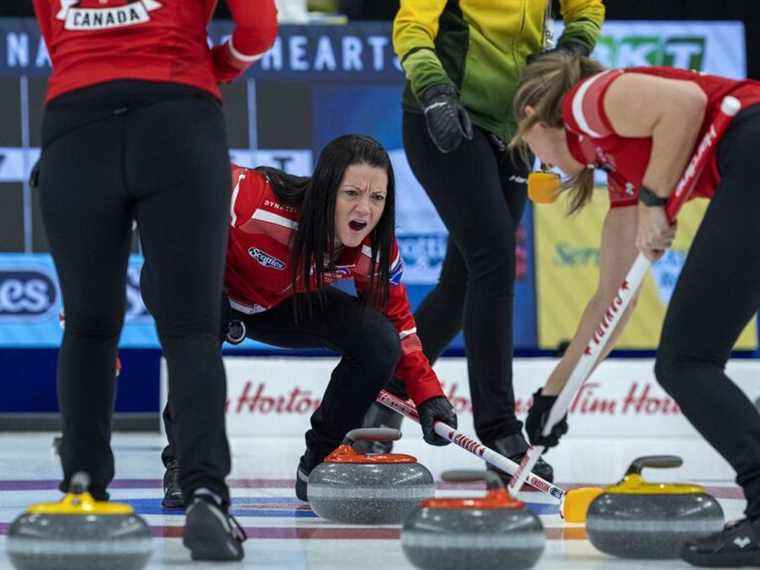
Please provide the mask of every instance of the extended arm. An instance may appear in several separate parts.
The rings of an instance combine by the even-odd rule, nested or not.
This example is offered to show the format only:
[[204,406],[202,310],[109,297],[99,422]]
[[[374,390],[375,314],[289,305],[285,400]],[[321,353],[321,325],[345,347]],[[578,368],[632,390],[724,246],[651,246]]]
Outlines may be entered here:
[[[634,207],[612,208],[605,217],[600,248],[599,279],[597,290],[586,306],[574,337],[568,348],[542,390],[543,395],[555,395],[559,393],[577,364],[595,329],[599,324],[613,299],[638,253],[634,244],[637,226],[637,209]],[[612,335],[599,362],[609,353],[622,331],[629,318],[635,304],[635,299],[628,308]]]

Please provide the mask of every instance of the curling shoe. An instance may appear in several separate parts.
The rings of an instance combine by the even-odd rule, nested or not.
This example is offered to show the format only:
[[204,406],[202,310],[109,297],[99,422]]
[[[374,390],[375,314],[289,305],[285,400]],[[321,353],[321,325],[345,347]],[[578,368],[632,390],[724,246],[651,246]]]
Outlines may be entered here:
[[229,514],[227,508],[221,504],[220,498],[206,489],[202,488],[196,490],[187,509],[183,541],[184,546],[189,549],[193,560],[226,561],[238,561],[243,559],[244,555],[243,543],[247,538],[244,530],[233,516]]
[[[485,445],[500,454],[519,464],[523,459],[529,447],[529,445],[521,431],[513,434],[499,438]],[[532,469],[534,474],[549,482],[553,482],[554,477],[553,468],[540,457]],[[511,480],[511,475],[489,464],[488,463],[487,468],[497,474],[502,480],[505,486],[508,486]]]
[[760,567],[760,520],[751,520],[746,518],[738,521],[727,523],[722,531],[686,543],[681,550],[681,558],[692,565],[702,567],[741,567],[745,566]]

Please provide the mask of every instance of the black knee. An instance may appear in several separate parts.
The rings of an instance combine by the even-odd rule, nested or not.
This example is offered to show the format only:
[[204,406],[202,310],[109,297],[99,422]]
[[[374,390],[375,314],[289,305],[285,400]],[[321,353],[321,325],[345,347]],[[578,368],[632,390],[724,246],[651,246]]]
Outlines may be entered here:
[[194,362],[205,363],[209,359],[214,360],[219,357],[221,350],[221,345],[217,335],[209,333],[195,334],[169,334],[159,331],[159,337],[164,355],[169,359],[175,359],[185,362]]
[[[354,349],[349,356],[356,359],[360,359],[363,367],[368,367],[377,372],[379,377],[385,377],[384,383],[391,377],[401,356],[401,347],[398,332],[387,317],[371,309],[367,309],[365,316],[360,323],[360,328],[356,332]],[[381,370],[385,374],[378,374]]]
[[170,316],[155,314],[154,317],[158,334],[162,342],[166,339],[200,338],[211,337],[218,343],[220,334],[222,319],[217,307],[208,313],[202,315],[195,312],[187,312],[183,314],[176,313]]
[[81,338],[85,338],[96,340],[110,341],[118,338],[123,324],[123,313],[121,310],[118,314],[107,313],[100,314],[96,313],[79,314],[72,312],[66,312],[64,326],[66,334],[74,335]]
[[373,364],[380,369],[387,371],[389,377],[394,371],[401,356],[401,347],[398,332],[392,324],[387,318],[383,317],[378,323],[372,336],[371,349]]
[[655,377],[662,388],[670,395],[677,399],[679,389],[682,389],[689,384],[687,376],[688,376],[689,360],[685,357],[672,350],[664,349],[660,349],[657,353],[654,368]]

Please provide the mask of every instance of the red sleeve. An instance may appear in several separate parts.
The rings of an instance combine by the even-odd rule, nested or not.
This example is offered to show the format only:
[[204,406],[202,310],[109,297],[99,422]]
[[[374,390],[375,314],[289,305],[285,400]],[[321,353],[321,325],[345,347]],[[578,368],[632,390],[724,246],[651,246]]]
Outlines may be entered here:
[[222,45],[216,47],[212,50],[216,77],[219,82],[227,82],[232,81],[266,53],[275,41],[277,32],[277,11],[273,0],[226,0],[236,25],[229,41]]
[[232,190],[230,212],[230,227],[239,227],[250,220],[260,201],[266,186],[266,177],[261,173],[257,171],[232,164]]
[[[403,270],[403,264],[397,244],[395,242],[392,254],[391,279],[388,302],[384,312],[398,332],[401,343],[402,355],[397,365],[395,373],[398,378],[404,382],[407,392],[417,407],[430,398],[444,395],[438,378],[423,352],[420,340],[416,333],[416,325],[410,307],[406,290],[404,286],[400,281]],[[368,284],[366,277],[355,276],[356,287],[358,294],[362,296]]]
[[606,92],[612,82],[624,72],[621,70],[608,70],[589,77],[579,82],[563,97],[562,108],[564,121],[567,127],[577,133],[599,139],[615,134],[613,129],[604,109],[603,100]]
[[607,172],[607,179],[608,191],[610,202],[610,208],[616,208],[638,205],[638,188],[629,182],[625,181],[614,172]]
[[33,0],[34,8],[39,27],[48,51],[50,50],[52,33],[50,0]]

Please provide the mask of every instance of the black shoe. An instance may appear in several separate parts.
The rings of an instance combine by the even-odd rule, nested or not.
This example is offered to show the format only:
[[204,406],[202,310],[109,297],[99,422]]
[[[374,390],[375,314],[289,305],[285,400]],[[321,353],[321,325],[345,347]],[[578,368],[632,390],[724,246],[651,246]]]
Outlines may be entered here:
[[189,549],[193,560],[231,561],[243,560],[244,550],[242,544],[247,538],[244,530],[232,515],[228,513],[226,508],[221,507],[214,497],[209,494],[196,492],[187,510],[183,540],[184,546]]
[[309,475],[312,470],[318,463],[309,460],[307,451],[300,459],[296,474],[295,491],[296,496],[300,501],[308,502],[308,481]]
[[[495,440],[486,446],[507,457],[516,463],[520,463],[529,448],[529,445],[521,431]],[[553,468],[541,458],[539,458],[532,470],[534,474],[549,482],[553,482]],[[510,484],[511,479],[511,475],[489,464],[486,468],[496,473],[502,480],[505,486]]]
[[171,509],[185,509],[185,503],[179,483],[179,468],[177,460],[171,460],[167,462],[166,469],[163,480],[163,485],[164,497],[161,503],[164,508]]
[[751,521],[745,518],[725,525],[723,530],[706,537],[687,542],[681,549],[681,558],[694,566],[711,567],[727,567],[760,566],[760,520]]
[[[373,403],[365,415],[363,420],[362,427],[367,428],[378,428],[383,427],[396,429],[400,429],[403,419],[402,415],[388,408],[381,404]],[[353,448],[359,453],[368,454],[370,453],[383,454],[391,453],[393,449],[393,442],[371,442],[364,440],[353,443]]]

